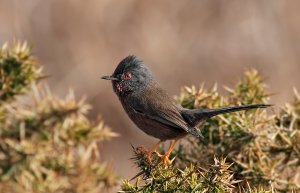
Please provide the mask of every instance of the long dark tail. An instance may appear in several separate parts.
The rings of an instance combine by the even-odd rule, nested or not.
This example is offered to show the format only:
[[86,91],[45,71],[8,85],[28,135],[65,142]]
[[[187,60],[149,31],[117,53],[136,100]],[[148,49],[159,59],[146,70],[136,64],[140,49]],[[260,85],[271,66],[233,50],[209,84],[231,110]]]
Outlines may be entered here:
[[251,105],[231,106],[222,108],[214,109],[196,109],[188,110],[190,109],[185,109],[182,111],[182,115],[187,122],[188,122],[190,126],[194,127],[200,123],[201,122],[207,119],[217,115],[227,113],[239,111],[252,109],[259,108],[266,108],[272,105],[264,104],[251,104]]

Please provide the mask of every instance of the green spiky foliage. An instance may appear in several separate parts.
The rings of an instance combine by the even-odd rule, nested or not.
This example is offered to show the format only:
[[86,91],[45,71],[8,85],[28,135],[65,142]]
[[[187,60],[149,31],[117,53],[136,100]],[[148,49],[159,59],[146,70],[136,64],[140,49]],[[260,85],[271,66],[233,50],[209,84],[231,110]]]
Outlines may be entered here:
[[[192,164],[181,169],[175,166],[164,166],[161,162],[157,157],[150,164],[145,155],[145,150],[142,148],[134,148],[134,158],[135,162],[141,171],[138,175],[140,175],[136,183],[132,184],[127,180],[123,182],[122,189],[120,192],[136,193],[138,192],[149,193],[155,193],[164,192],[168,193],[179,192],[209,192],[213,193],[224,192],[232,192],[234,187],[233,184],[238,183],[232,179],[232,173],[229,169],[230,165],[226,163],[224,159],[219,160],[215,158],[213,164],[206,167],[207,169],[197,166]],[[141,186],[140,180],[140,176],[147,183]]]
[[13,48],[8,48],[8,44],[4,44],[0,50],[0,90],[1,88],[0,97],[1,101],[5,101],[9,99],[13,99],[15,95],[17,95],[25,92],[29,87],[32,82],[37,80],[40,76],[42,78],[41,69],[36,66],[37,63],[35,58],[30,54],[31,50],[26,43],[22,44],[19,43],[12,47]]
[[232,164],[228,164],[225,159],[222,158],[218,159],[214,156],[212,163],[209,164],[202,167],[197,164],[190,164],[180,168],[177,164],[168,166],[163,165],[161,160],[155,155],[150,163],[146,157],[146,152],[144,148],[140,147],[137,148],[133,148],[134,154],[133,160],[140,170],[140,171],[133,179],[137,178],[134,183],[130,182],[132,180],[125,180],[122,185],[122,190],[118,193],[171,193],[175,192],[194,193],[200,193],[204,192],[215,193],[229,193],[239,191],[240,192],[267,193],[272,192],[266,190],[261,187],[254,188],[248,187],[245,191],[242,187],[238,190],[237,186],[240,181],[234,179],[233,171],[231,170]]
[[[116,179],[110,170],[107,164],[100,159],[98,143],[116,136],[103,122],[100,118],[96,121],[91,121],[86,117],[89,107],[83,100],[76,100],[71,92],[65,99],[61,99],[52,95],[47,87],[37,83],[41,73],[36,61],[32,55],[26,44],[18,44],[10,48],[6,45],[2,48],[0,57],[1,73],[0,79],[2,80],[0,97],[1,101],[0,105],[1,109],[0,130],[0,192],[15,193],[68,193],[97,193],[106,191],[115,185]],[[23,94],[22,97],[15,97],[21,94]]]
[[[141,170],[140,175],[146,174],[142,183],[131,184],[127,181],[124,182],[122,189],[125,192],[143,192],[147,193],[157,189],[149,189],[161,183],[163,188],[159,192],[243,192],[285,192],[300,191],[300,132],[299,128],[300,106],[300,97],[296,91],[296,96],[294,101],[285,105],[277,114],[273,108],[252,110],[238,112],[220,115],[208,120],[203,124],[198,127],[206,140],[200,140],[190,136],[181,139],[177,148],[170,157],[176,156],[174,163],[166,168],[162,166],[156,167],[145,166],[141,167],[141,158],[136,163]],[[203,85],[199,88],[193,87],[184,87],[176,98],[183,107],[192,109],[195,108],[215,108],[232,105],[250,104],[257,103],[269,103],[269,95],[266,91],[266,86],[263,82],[263,80],[256,70],[250,70],[245,72],[244,77],[232,88],[224,87],[227,92],[223,96],[218,92],[217,85],[210,89],[205,89]],[[231,186],[225,188],[210,183],[210,187],[217,189],[210,190],[204,189],[208,185],[202,183],[211,173],[211,167],[217,162],[215,157],[219,158],[219,163],[225,163],[221,158],[224,156],[231,167],[226,169],[229,174],[224,176],[220,182],[225,182]],[[184,178],[183,189],[177,191],[178,186],[178,178],[180,182]],[[196,180],[192,177],[187,177],[190,171],[191,176],[197,176]],[[155,175],[162,172],[165,176]],[[199,175],[199,171],[207,171]],[[191,183],[195,186],[188,187]],[[152,157],[156,158],[155,153]],[[198,189],[194,190],[196,186]]]
[[[235,174],[235,179],[246,181],[252,186],[258,186],[268,187],[270,184],[278,190],[288,192],[294,189],[300,189],[300,179],[298,176],[300,172],[299,152],[300,144],[299,137],[300,131],[297,125],[297,118],[300,112],[296,110],[299,98],[292,103],[285,106],[278,115],[271,108],[269,115],[266,110],[253,110],[221,115],[213,118],[209,120],[202,126],[201,131],[207,141],[202,142],[194,138],[189,138],[183,141],[179,148],[180,160],[178,164],[182,164],[189,161],[194,163],[198,160],[203,163],[210,163],[214,156],[226,156],[228,160],[233,163],[233,167]],[[256,70],[251,70],[246,72],[244,76],[233,89],[226,87],[228,94],[223,97],[218,93],[216,87],[208,91],[202,87],[198,91],[195,87],[183,89],[178,99],[185,107],[194,108],[214,108],[223,106],[244,104],[261,103],[269,103],[268,93],[266,93],[264,84],[261,77]]]

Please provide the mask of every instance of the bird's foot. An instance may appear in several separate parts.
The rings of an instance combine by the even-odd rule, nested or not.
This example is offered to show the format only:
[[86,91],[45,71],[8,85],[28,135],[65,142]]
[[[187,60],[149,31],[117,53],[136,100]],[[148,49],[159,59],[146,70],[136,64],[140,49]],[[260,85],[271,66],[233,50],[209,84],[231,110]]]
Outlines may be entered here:
[[155,144],[152,148],[148,149],[144,148],[147,160],[148,160],[150,164],[152,163],[151,160],[152,153],[158,153],[156,149],[157,149],[157,148],[162,142],[163,141],[159,141],[159,142]]
[[149,163],[152,163],[151,157],[153,152],[152,152],[148,150],[146,153],[146,157]]
[[151,157],[153,152],[144,146],[139,146],[139,148],[141,148],[143,152],[144,156],[145,155],[148,162],[151,163]]
[[156,153],[158,156],[162,154],[157,153],[159,152],[147,150],[146,149],[145,153],[147,161],[151,164],[152,164],[152,153]]
[[164,165],[171,165],[174,160],[175,160],[176,156],[170,160],[169,158],[170,154],[169,153],[163,154],[165,155],[160,154],[157,152],[155,152],[159,158],[160,157],[163,161]]

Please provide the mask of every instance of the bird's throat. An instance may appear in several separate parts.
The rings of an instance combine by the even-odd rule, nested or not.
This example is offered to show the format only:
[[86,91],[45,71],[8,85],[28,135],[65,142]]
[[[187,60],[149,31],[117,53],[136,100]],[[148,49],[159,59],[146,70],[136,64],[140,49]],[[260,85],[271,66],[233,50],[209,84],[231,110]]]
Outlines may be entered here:
[[125,97],[126,96],[132,92],[124,82],[121,82],[113,81],[113,88],[114,92],[118,95],[117,96],[121,97]]

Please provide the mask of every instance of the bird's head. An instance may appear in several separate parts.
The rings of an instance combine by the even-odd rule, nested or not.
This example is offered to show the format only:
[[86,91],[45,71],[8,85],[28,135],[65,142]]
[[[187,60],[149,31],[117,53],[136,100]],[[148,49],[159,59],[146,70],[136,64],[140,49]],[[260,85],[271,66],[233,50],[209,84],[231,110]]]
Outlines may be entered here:
[[118,96],[123,96],[129,94],[133,92],[140,91],[146,87],[152,80],[152,75],[150,71],[141,60],[139,60],[136,56],[132,55],[130,55],[123,59],[118,65],[114,72],[111,76],[103,76],[102,79],[111,80],[112,82],[113,88],[115,92]]

